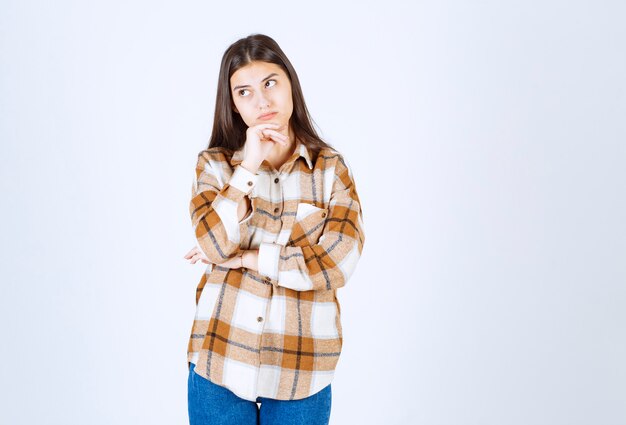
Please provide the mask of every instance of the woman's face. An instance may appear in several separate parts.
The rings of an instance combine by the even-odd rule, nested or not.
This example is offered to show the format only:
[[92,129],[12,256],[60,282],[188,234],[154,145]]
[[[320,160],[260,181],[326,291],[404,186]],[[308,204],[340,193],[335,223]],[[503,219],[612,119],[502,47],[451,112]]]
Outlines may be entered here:
[[[239,113],[248,127],[263,123],[273,123],[284,124],[283,129],[287,129],[293,109],[291,86],[288,76],[279,66],[273,63],[255,61],[237,70],[230,78],[230,87],[235,108],[235,112]],[[275,114],[267,119],[262,119],[260,115],[274,112]]]

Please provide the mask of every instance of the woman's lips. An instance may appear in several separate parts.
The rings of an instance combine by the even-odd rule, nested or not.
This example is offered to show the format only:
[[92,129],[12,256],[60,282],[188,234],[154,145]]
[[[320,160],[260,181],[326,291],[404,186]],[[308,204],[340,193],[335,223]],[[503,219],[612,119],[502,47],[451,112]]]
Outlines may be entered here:
[[272,113],[271,113],[259,116],[259,119],[263,120],[267,120],[273,118],[277,113],[278,112],[274,112]]

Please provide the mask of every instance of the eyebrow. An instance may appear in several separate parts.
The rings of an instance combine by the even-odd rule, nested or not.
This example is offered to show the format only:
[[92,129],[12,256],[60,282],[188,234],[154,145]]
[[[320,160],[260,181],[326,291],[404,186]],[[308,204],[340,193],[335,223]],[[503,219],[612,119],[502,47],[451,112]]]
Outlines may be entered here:
[[[268,75],[268,76],[261,80],[261,82],[263,82],[274,76],[278,76],[278,74],[276,73],[272,73]],[[238,85],[233,88],[233,91],[235,91],[240,88],[250,87],[250,85]]]

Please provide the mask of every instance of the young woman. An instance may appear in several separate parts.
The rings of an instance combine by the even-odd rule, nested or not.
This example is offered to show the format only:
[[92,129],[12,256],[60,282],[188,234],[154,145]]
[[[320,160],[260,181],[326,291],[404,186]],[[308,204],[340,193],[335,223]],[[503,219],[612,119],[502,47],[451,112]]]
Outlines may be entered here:
[[342,347],[341,309],[335,290],[344,286],[355,269],[364,245],[363,221],[360,203],[351,169],[343,156],[319,137],[313,128],[295,70],[276,42],[268,36],[257,34],[238,40],[225,51],[220,68],[213,129],[208,148],[198,154],[190,208],[191,221],[198,244],[184,257],[194,264],[199,260],[209,265],[199,282],[196,294],[196,310],[188,346],[188,403],[190,424],[202,424],[328,424],[331,406],[331,384]]

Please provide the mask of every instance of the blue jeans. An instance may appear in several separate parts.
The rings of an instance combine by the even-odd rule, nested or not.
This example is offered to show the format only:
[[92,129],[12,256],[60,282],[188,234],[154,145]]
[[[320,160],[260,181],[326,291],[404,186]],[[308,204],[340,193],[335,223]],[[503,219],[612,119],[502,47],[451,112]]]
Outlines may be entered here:
[[[247,400],[241,398],[225,387],[215,384],[194,372],[195,365],[191,362],[188,380],[188,409],[190,425],[314,425],[327,425],[329,422],[331,406],[331,383],[315,394],[300,400],[278,400],[259,396],[255,402]],[[260,409],[256,402],[261,402]]]

